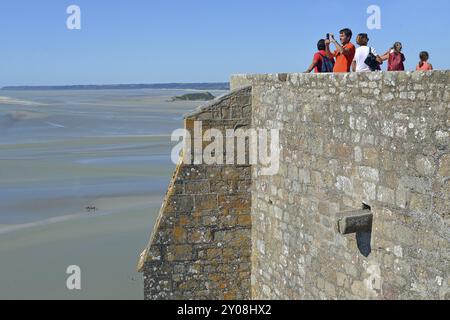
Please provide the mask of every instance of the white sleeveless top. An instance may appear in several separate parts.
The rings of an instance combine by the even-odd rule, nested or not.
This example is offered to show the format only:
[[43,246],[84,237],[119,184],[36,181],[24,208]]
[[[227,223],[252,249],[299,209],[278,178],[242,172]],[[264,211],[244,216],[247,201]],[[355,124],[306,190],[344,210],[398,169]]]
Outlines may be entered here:
[[356,49],[355,58],[352,60],[356,62],[356,72],[370,72],[372,71],[368,65],[364,63],[369,54],[371,48],[372,53],[376,56],[378,55],[375,49],[367,46],[361,46]]

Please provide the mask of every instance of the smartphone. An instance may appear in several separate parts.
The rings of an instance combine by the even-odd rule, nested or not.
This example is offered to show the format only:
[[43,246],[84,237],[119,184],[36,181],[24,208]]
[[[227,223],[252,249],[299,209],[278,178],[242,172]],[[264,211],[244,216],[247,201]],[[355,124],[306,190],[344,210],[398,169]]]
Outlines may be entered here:
[[326,35],[326,40],[330,40],[330,35],[328,32]]

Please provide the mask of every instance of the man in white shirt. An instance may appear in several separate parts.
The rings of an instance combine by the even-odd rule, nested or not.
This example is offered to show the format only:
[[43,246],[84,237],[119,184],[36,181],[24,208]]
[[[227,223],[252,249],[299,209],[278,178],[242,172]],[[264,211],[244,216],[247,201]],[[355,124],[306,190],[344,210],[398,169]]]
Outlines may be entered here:
[[357,36],[356,43],[361,46],[357,48],[352,64],[352,68],[353,72],[369,72],[373,71],[370,66],[365,63],[368,57],[370,52],[375,56],[378,63],[382,65],[382,59],[377,53],[375,49],[367,46],[369,39],[366,33],[362,33]]

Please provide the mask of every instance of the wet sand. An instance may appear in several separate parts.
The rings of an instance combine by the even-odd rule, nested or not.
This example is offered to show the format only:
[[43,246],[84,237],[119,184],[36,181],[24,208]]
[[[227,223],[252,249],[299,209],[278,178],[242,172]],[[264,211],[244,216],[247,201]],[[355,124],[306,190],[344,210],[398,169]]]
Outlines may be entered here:
[[[142,275],[135,271],[138,256],[147,243],[175,165],[170,160],[171,147],[177,142],[170,142],[170,132],[183,126],[183,115],[197,107],[202,102],[167,102],[171,97],[190,93],[185,90],[98,90],[100,91],[34,92],[2,92],[0,102],[0,299],[143,299]],[[66,288],[66,267],[77,264],[81,269],[81,291],[71,291]]]
[[[160,203],[156,201],[149,206],[147,197],[143,197],[139,199],[123,197],[114,199],[99,199],[97,204],[106,208],[106,203],[112,208],[110,213],[103,212],[89,215],[80,212],[79,216],[67,217],[62,221],[55,221],[24,227],[0,235],[0,276],[0,299],[142,299],[143,291],[142,275],[135,271],[139,249],[145,245],[148,233],[156,217]],[[69,265],[78,265],[81,269],[81,290],[68,290],[66,286],[67,277],[66,270]],[[128,203],[137,201],[134,209],[130,208]]]

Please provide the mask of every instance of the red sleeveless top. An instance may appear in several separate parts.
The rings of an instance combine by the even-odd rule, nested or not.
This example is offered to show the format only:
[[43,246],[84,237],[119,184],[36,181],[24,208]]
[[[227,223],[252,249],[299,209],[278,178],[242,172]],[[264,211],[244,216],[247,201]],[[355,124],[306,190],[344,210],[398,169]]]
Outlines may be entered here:
[[394,51],[389,54],[388,67],[388,71],[404,71],[405,69],[404,64],[405,58],[403,54],[404,53],[398,53]]

